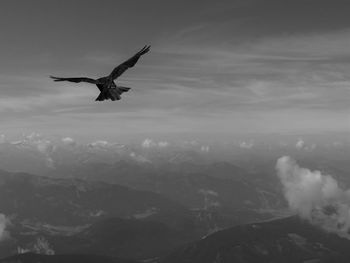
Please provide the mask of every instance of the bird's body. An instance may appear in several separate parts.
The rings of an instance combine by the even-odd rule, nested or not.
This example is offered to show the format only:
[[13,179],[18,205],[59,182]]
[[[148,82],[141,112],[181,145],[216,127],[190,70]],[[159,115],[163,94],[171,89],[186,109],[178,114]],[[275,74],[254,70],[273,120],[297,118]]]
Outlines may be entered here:
[[121,86],[117,86],[114,80],[124,73],[128,68],[133,67],[141,56],[149,51],[150,46],[144,46],[142,49],[129,59],[113,69],[113,71],[107,76],[95,79],[84,77],[65,78],[49,76],[56,81],[68,81],[76,83],[85,82],[94,84],[99,88],[100,92],[99,96],[94,100],[99,101],[103,101],[109,99],[113,101],[121,99],[121,94],[130,90],[130,88]]

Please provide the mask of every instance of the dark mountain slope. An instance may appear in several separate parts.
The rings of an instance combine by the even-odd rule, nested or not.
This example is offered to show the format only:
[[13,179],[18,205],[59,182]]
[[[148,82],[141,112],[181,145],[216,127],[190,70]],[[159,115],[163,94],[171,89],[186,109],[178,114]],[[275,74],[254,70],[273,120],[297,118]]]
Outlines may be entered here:
[[161,260],[160,263],[230,263],[234,262],[245,263],[263,263],[286,262],[291,263],[338,262],[347,262],[350,257],[350,241],[335,234],[327,233],[320,229],[310,224],[295,217],[282,219],[260,223],[243,225],[217,232],[201,240],[177,250]]
[[172,250],[194,239],[193,233],[183,231],[179,231],[164,224],[163,223],[130,219],[111,218],[95,223],[83,231],[73,236],[65,237],[57,237],[52,236],[47,238],[55,252],[59,254],[80,254],[89,251],[89,253],[96,254],[123,257],[121,258],[143,259],[152,258],[166,255]]
[[[155,211],[150,216],[161,218],[158,214],[163,214],[168,216],[168,218],[189,217],[189,211],[183,206],[159,194],[145,191],[134,190],[124,186],[115,185],[99,182],[91,182],[75,179],[57,179],[21,173],[11,173],[0,170],[0,204],[1,212],[8,216],[12,215],[16,217],[16,221],[21,220],[28,222],[40,222],[53,225],[82,225],[95,222],[102,218],[113,217],[124,217],[131,218],[138,215],[143,214],[150,210]],[[165,215],[162,219],[166,220]]]
[[0,260],[0,263],[39,263],[37,262],[44,263],[80,263],[78,262],[85,263],[138,263],[135,261],[122,259],[110,257],[93,255],[41,255],[37,254],[28,253],[24,254],[21,254],[6,258]]

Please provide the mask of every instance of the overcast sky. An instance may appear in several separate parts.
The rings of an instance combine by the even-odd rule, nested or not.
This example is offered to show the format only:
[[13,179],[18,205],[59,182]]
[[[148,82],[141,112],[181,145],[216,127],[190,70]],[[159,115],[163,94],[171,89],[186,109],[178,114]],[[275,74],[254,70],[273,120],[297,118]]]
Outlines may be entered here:
[[[189,1],[185,0],[109,1],[92,1],[84,0],[66,1],[34,0],[28,1],[2,0],[0,12],[0,30],[1,34],[0,51],[0,105],[1,133],[37,132],[67,136],[115,137],[137,133],[160,133],[207,132],[215,134],[228,133],[260,132],[265,133],[350,131],[350,6],[348,1],[312,0],[295,0]],[[80,76],[97,77],[108,75],[114,67],[135,53],[146,44],[152,45],[151,51],[141,58],[135,67],[125,72],[118,80],[119,84],[133,88],[122,96],[122,101],[94,102],[99,92],[95,86],[87,83],[54,83],[48,76]]]

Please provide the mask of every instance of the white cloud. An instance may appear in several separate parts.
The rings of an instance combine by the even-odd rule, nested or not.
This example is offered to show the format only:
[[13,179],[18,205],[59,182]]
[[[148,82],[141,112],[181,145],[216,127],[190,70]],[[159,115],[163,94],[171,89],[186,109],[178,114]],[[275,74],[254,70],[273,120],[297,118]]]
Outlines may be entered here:
[[134,159],[136,161],[142,163],[150,163],[152,162],[143,156],[135,153],[136,152],[131,152],[130,155],[130,157]]
[[146,138],[142,143],[142,147],[145,148],[150,148],[156,146],[156,143],[152,140],[148,138]]
[[204,195],[208,195],[217,197],[219,194],[215,191],[208,189],[200,189],[198,192]]
[[11,224],[9,218],[7,218],[4,214],[0,214],[0,241],[6,240],[6,239],[10,237],[10,233],[6,229],[9,224]]
[[45,155],[45,162],[46,166],[52,169],[55,167],[54,162],[54,161],[51,157],[52,152],[54,151],[55,147],[51,142],[52,141],[47,140],[43,139],[45,140],[40,140],[36,142],[37,147],[38,151]]
[[55,150],[55,145],[49,140],[44,138],[41,134],[34,132],[31,133],[27,135],[25,134],[22,135],[23,139],[15,141],[12,141],[11,144],[17,146],[17,147],[28,148],[33,148],[35,149],[42,154],[45,158],[45,162],[46,166],[50,168],[54,168],[54,161],[51,156],[51,155]]
[[277,174],[283,186],[284,194],[288,202],[290,209],[295,212],[303,218],[309,220],[310,222],[320,226],[326,230],[350,237],[348,233],[350,229],[350,190],[344,190],[339,187],[338,183],[332,176],[323,174],[319,171],[312,171],[306,168],[300,167],[291,157],[285,156],[278,159],[276,166]]
[[195,146],[199,144],[200,143],[196,140],[193,140],[189,141],[184,141],[184,145],[187,146]]
[[48,168],[54,169],[55,168],[55,164],[53,159],[51,157],[47,156],[45,162],[45,163]]
[[160,141],[159,143],[158,141],[158,146],[161,147],[165,147],[169,146],[169,142],[165,141]]
[[44,139],[42,140],[36,141],[35,143],[37,146],[38,151],[39,151],[44,154],[48,154],[52,153],[53,149],[54,149],[54,145],[48,140]]
[[60,140],[66,145],[75,146],[76,144],[75,140],[73,138],[69,137],[65,137]]
[[203,146],[205,145],[201,146],[200,150],[203,152],[208,153],[210,150],[210,146]]
[[43,237],[38,237],[36,240],[36,242],[28,248],[26,248],[18,247],[17,250],[18,254],[21,254],[30,252],[38,254],[49,255],[54,255],[55,253],[55,252],[51,247],[51,246],[48,241]]
[[1,134],[0,137],[0,143],[2,143],[6,142],[6,136],[3,134]]
[[295,146],[295,147],[300,150],[304,148],[305,147],[305,143],[304,140],[300,139],[299,138]]
[[245,149],[250,149],[254,146],[254,142],[253,141],[249,141],[249,142],[244,141],[239,143],[239,147]]
[[157,142],[151,139],[147,138],[142,142],[142,147],[145,148],[149,148],[156,147],[163,148],[169,146],[169,142],[165,141],[161,141]]
[[316,148],[316,144],[314,143],[310,145],[307,145],[303,139],[299,138],[295,146],[298,150],[303,150],[311,152],[312,151]]
[[[344,59],[348,56],[349,30],[331,33],[311,34],[274,34],[272,38],[267,34],[262,38],[246,41],[247,37],[240,38],[235,34],[226,34],[232,31],[232,27],[218,29],[219,23],[198,22],[179,28],[180,32],[178,41],[169,41],[168,36],[161,40],[157,48],[140,66],[138,74],[129,75],[122,80],[136,81],[132,84],[134,94],[127,93],[125,100],[113,103],[93,104],[97,89],[86,84],[54,83],[45,76],[38,86],[45,87],[41,93],[30,94],[24,99],[21,94],[25,91],[24,86],[34,82],[36,78],[27,79],[16,89],[11,88],[8,94],[0,99],[0,111],[25,112],[40,107],[35,114],[46,120],[39,124],[43,127],[49,127],[54,131],[57,126],[77,128],[92,133],[100,131],[96,128],[91,131],[84,128],[89,126],[91,119],[84,116],[94,111],[99,112],[118,108],[118,110],[133,109],[124,114],[128,117],[143,114],[152,108],[158,115],[162,112],[169,112],[169,108],[175,109],[178,114],[172,117],[170,123],[168,117],[150,122],[151,113],[141,122],[132,118],[123,121],[137,130],[158,129],[165,126],[166,131],[171,131],[174,126],[190,130],[198,122],[203,122],[206,129],[215,130],[218,126],[212,118],[202,119],[198,118],[203,112],[217,113],[221,118],[220,127],[234,131],[238,129],[243,132],[251,128],[260,132],[260,123],[274,131],[276,127],[271,127],[271,123],[282,130],[302,126],[292,123],[308,116],[298,112],[288,114],[277,110],[287,107],[294,109],[306,109],[316,111],[322,106],[327,111],[331,111],[330,107],[342,105],[327,99],[339,99],[345,101],[349,90],[345,86],[349,86],[346,70],[348,63],[338,63],[336,67],[327,63],[313,67],[312,63],[319,60]],[[103,54],[97,52],[84,59],[108,65],[119,56]],[[46,125],[54,119],[51,114],[62,116],[59,111],[71,110],[79,115],[76,119],[67,118],[52,126]],[[325,115],[320,112],[316,119],[308,118],[305,122],[312,127],[323,120]],[[121,126],[117,118],[108,118],[104,116],[96,121]],[[22,113],[8,117],[9,122],[15,119],[22,125]],[[208,29],[212,33],[220,35],[226,41],[214,41],[221,38],[208,38]],[[333,126],[330,116],[322,126],[328,129]],[[231,112],[238,112],[237,117],[219,112],[225,109]],[[262,113],[251,116],[246,112],[248,108]],[[272,110],[273,115],[280,112],[281,118],[275,118],[265,109]],[[183,40],[183,34],[193,36],[193,40]],[[329,87],[323,88],[319,83],[324,84],[331,83]],[[343,87],[339,87],[336,81],[343,81]],[[11,84],[16,76],[8,76]],[[319,78],[326,75],[319,70],[328,71],[327,77]],[[291,121],[279,122],[282,117]],[[199,30],[201,35],[191,34]],[[348,102],[342,102],[348,110]],[[177,91],[171,88],[177,84]],[[194,113],[198,116],[188,116],[188,114]],[[85,110],[79,106],[88,106]],[[248,121],[249,125],[240,124]],[[186,116],[189,120],[181,120]],[[127,131],[126,124],[122,128]],[[160,87],[166,87],[161,92]],[[264,119],[271,119],[267,123]],[[65,124],[69,122],[72,126]],[[145,69],[150,71],[145,73]],[[17,94],[12,93],[17,90]],[[289,103],[291,99],[294,103]]]
[[[0,98],[0,112],[26,112],[34,110],[39,108],[44,108],[53,109],[58,106],[61,108],[69,106],[68,107],[80,105],[81,103],[90,102],[98,94],[92,89],[87,89],[83,87],[77,87],[73,89],[67,85],[66,85],[60,89],[60,93],[54,94],[49,93],[45,93],[31,97],[24,98],[22,97],[8,97]],[[57,87],[52,87],[53,89],[57,89]]]
[[220,203],[216,200],[219,195],[216,191],[208,189],[200,189],[198,192],[204,196],[204,209],[206,210],[210,208],[216,208],[220,206]]
[[107,141],[103,140],[98,140],[94,142],[88,144],[89,147],[94,148],[106,148],[112,145]]
[[257,53],[263,55],[277,56],[282,53],[285,53],[286,58],[294,59],[298,58],[301,59],[321,59],[328,58],[331,56],[340,56],[348,53],[348,44],[350,40],[350,30],[344,31],[337,31],[330,33],[313,34],[301,35],[303,34],[278,37],[265,38],[260,41],[253,43],[251,46],[253,53]]

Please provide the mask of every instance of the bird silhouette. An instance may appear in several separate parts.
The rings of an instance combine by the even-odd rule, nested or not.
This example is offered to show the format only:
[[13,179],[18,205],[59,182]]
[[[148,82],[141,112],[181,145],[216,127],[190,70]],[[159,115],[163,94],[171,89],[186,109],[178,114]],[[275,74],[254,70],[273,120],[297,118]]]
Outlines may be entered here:
[[85,77],[73,77],[69,78],[49,76],[53,79],[58,82],[63,81],[67,81],[76,83],[85,82],[93,84],[97,86],[100,91],[99,96],[94,101],[103,101],[109,99],[113,101],[121,99],[121,94],[130,90],[131,88],[117,85],[114,81],[120,76],[128,69],[135,66],[140,57],[146,53],[150,50],[150,45],[146,45],[138,52],[130,58],[113,69],[113,71],[107,76],[96,79]]

